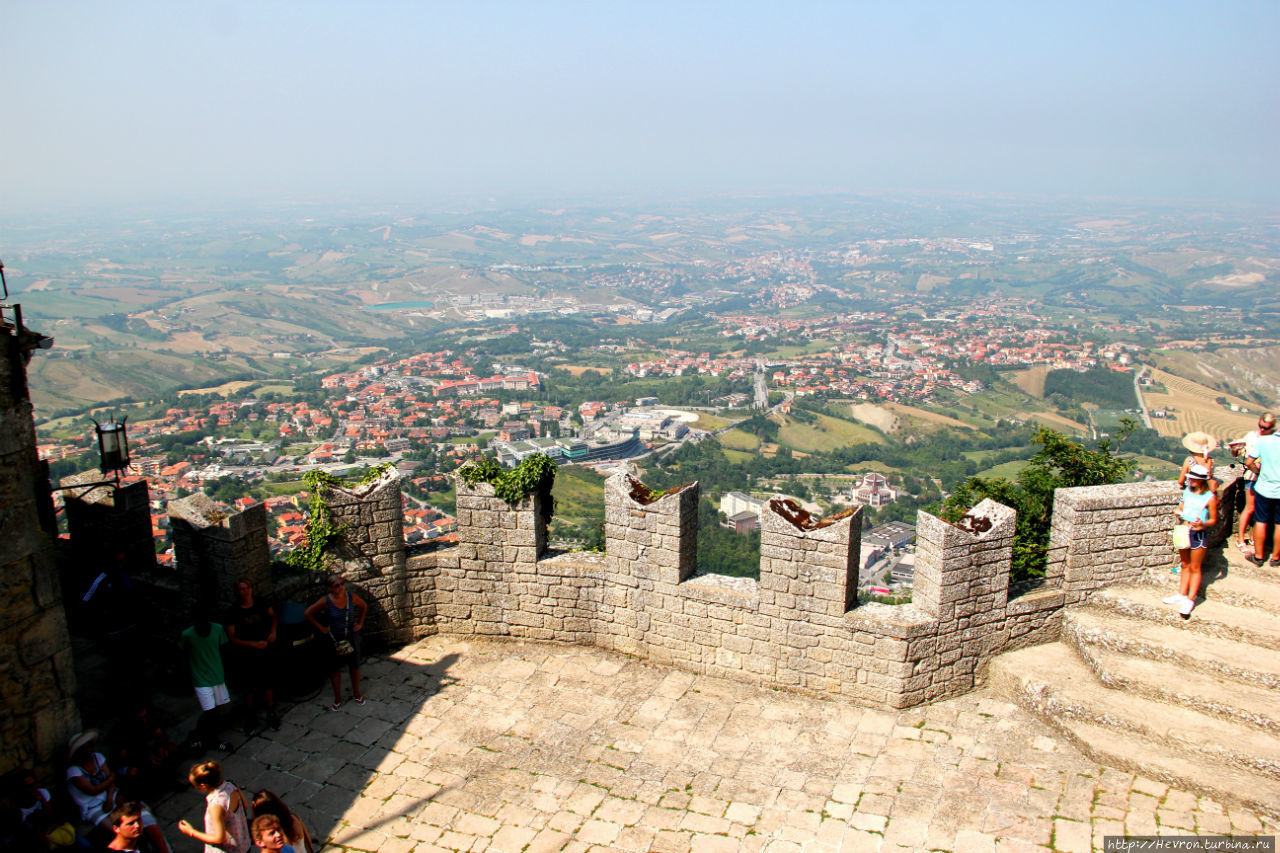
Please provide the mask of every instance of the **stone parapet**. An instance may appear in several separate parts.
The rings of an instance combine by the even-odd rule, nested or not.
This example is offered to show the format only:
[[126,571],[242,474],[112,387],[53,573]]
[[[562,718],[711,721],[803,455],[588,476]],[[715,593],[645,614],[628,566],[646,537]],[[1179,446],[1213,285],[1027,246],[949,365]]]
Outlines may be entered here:
[[649,589],[656,584],[675,585],[689,578],[696,569],[697,537],[697,506],[700,492],[696,483],[684,485],[660,494],[652,492],[638,480],[626,474],[617,474],[607,480],[605,486],[605,531],[606,549],[619,575],[628,575]]
[[[1080,603],[1099,588],[1120,583],[1157,583],[1165,579],[1175,558],[1170,536],[1182,495],[1175,481],[1163,481],[1057,489],[1054,503],[1045,585],[1063,591],[1066,606]],[[1219,522],[1208,534],[1211,547],[1220,544],[1231,530],[1239,473],[1229,468],[1215,473],[1219,481]]]
[[902,707],[971,690],[977,673],[992,656],[1007,647],[1010,634],[1007,622],[1008,591],[1016,513],[1012,509],[985,498],[954,525],[920,511],[917,524],[916,570],[912,604],[906,606],[926,616],[911,638],[907,655],[913,666],[910,676],[903,681],[900,699]]
[[[701,673],[886,707],[906,707],[971,690],[991,658],[1002,651],[1055,640],[1070,596],[1140,576],[1148,563],[1172,558],[1167,538],[1177,491],[1168,484],[1130,484],[1061,491],[1051,576],[1038,589],[1010,598],[1009,579],[1015,511],[988,500],[977,505],[956,525],[920,512],[914,602],[899,607],[855,600],[861,517],[857,511],[817,520],[779,496],[764,504],[760,580],[696,573],[698,484],[657,494],[627,475],[616,475],[605,484],[606,553],[547,553],[542,507],[537,496],[510,507],[486,484],[457,483],[458,545],[436,545],[408,557],[398,536],[399,485],[394,477],[354,490],[333,489],[327,493],[335,523],[346,527],[346,543],[338,549],[341,564],[387,625],[380,635],[390,641],[445,632],[590,644]],[[1223,503],[1228,504],[1236,483],[1224,479]],[[1115,550],[1115,566],[1102,556]]]
[[190,618],[203,611],[208,617],[215,620],[236,603],[234,584],[241,579],[251,582],[258,597],[270,594],[270,553],[267,541],[267,518],[265,506],[259,503],[239,512],[226,514],[204,493],[196,493],[169,503],[168,508],[183,614]]
[[862,516],[860,507],[823,519],[811,516],[792,500],[776,497],[765,502],[761,514],[760,592],[763,611],[778,617],[792,618],[800,612],[829,625],[840,619],[856,604]]
[[364,625],[364,636],[377,643],[396,643],[406,641],[416,635],[409,623],[410,597],[403,529],[403,508],[399,474],[392,468],[375,480],[352,488],[336,487],[325,488],[323,496],[328,505],[333,525],[344,532],[342,541],[335,547],[331,559],[331,569],[340,573],[356,587],[369,606]]
[[91,575],[113,562],[116,554],[124,554],[127,571],[138,574],[154,571],[156,564],[150,510],[149,485],[144,479],[116,488],[110,485],[76,487],[83,483],[103,482],[104,475],[96,469],[62,478],[61,483],[72,550],[79,569]]

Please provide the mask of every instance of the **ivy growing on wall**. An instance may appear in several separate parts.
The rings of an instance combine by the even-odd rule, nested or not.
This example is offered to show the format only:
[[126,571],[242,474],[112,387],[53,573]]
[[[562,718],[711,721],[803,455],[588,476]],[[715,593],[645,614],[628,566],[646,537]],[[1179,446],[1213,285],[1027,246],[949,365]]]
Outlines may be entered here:
[[552,491],[557,469],[556,463],[547,455],[539,453],[522,460],[514,469],[504,469],[494,459],[486,458],[462,466],[457,473],[470,487],[484,481],[494,487],[495,495],[513,508],[537,493],[541,499],[541,512],[544,523],[549,524],[554,514],[555,503]]
[[[333,487],[351,488],[350,483],[323,470],[311,470],[304,475],[304,483],[310,492],[310,498],[304,543],[290,552],[287,559],[290,565],[306,571],[321,572],[328,571],[327,552],[345,538],[346,526],[334,526],[330,508],[325,495]],[[356,486],[364,485],[377,480],[395,466],[391,463],[382,463],[367,470]]]

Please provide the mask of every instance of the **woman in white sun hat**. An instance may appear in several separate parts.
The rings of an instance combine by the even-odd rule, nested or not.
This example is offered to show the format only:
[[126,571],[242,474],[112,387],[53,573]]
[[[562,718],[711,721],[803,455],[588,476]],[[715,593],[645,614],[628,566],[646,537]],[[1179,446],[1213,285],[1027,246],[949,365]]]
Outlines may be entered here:
[[1211,454],[1218,446],[1218,440],[1207,433],[1200,431],[1188,433],[1182,440],[1182,444],[1191,453],[1182,463],[1178,482],[1179,488],[1185,488],[1187,484],[1188,473],[1193,464],[1202,466],[1208,471],[1208,482],[1210,490],[1216,493],[1218,486],[1217,480],[1213,478],[1214,463]]

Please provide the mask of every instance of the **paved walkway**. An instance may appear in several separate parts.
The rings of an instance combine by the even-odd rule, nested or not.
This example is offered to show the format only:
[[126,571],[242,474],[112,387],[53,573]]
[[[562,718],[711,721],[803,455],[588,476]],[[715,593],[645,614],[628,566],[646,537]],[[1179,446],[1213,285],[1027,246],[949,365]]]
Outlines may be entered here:
[[[980,693],[900,713],[883,712],[692,675],[587,648],[437,636],[364,666],[369,703],[328,713],[319,701],[290,710],[280,731],[251,738],[224,762],[229,776],[250,791],[265,786],[279,793],[333,849],[402,853],[406,851],[775,851],[806,850],[1088,851],[1106,834],[1275,833],[1254,814],[1091,763],[1011,704]],[[177,853],[200,849],[172,828],[180,816],[198,822],[204,803],[194,791],[173,797],[157,809]]]

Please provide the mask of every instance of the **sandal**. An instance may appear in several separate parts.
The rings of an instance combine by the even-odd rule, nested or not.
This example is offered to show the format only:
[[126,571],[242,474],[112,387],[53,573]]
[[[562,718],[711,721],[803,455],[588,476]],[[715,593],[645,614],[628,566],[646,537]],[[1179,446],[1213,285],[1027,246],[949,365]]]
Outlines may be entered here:
[[1241,541],[1237,543],[1238,550],[1245,554],[1253,554],[1253,548],[1252,544]]
[[337,712],[341,710],[341,703],[336,702],[328,706],[328,710],[332,712]]
[[366,704],[366,699],[362,695],[360,696],[353,697],[356,704],[362,706]]

